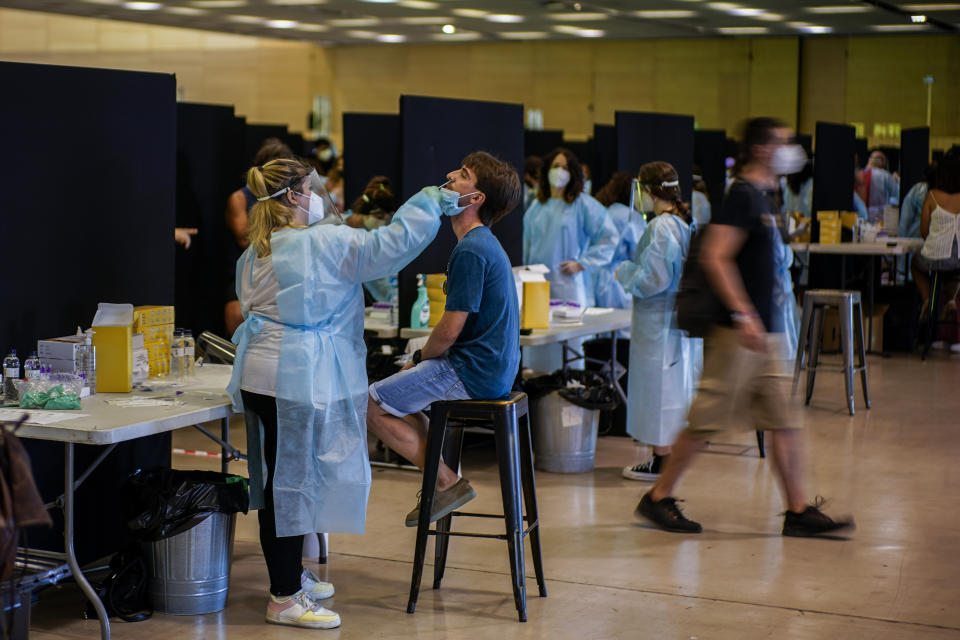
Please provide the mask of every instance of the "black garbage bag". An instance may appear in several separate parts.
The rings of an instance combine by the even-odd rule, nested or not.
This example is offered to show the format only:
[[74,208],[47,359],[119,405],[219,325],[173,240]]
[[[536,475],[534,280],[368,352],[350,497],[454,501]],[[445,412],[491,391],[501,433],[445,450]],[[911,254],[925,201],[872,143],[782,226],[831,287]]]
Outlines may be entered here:
[[[531,378],[523,382],[523,389],[530,399],[533,400],[558,390],[562,397],[573,404],[590,410],[611,410],[617,407],[620,401],[619,396],[610,381],[595,371],[568,370],[565,379],[562,371],[559,370],[551,374]],[[575,381],[580,386],[568,384]]]
[[190,470],[177,470],[166,468],[139,469],[129,477],[121,489],[120,504],[130,532],[141,541],[154,541],[168,538],[188,530],[197,525],[213,513],[247,513],[249,505],[248,481],[245,477],[217,472]]

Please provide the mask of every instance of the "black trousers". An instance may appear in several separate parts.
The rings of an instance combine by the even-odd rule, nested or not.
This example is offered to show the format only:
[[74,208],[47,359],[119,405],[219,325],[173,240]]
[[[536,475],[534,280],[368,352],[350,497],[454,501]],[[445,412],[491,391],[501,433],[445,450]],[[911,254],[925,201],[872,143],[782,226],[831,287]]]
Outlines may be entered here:
[[269,573],[271,594],[278,597],[291,596],[301,589],[303,536],[277,537],[276,531],[275,509],[273,495],[273,483],[277,457],[277,407],[275,398],[246,391],[241,391],[244,406],[258,415],[263,426],[262,455],[267,467],[267,481],[264,491],[265,505],[258,513],[261,546]]

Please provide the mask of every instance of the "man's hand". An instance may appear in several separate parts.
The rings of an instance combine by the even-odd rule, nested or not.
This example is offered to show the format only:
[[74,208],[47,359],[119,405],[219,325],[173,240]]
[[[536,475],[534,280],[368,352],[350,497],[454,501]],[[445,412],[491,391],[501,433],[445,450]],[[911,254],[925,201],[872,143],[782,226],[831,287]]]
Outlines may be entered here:
[[766,331],[764,326],[757,315],[750,315],[741,317],[735,320],[740,335],[741,345],[752,351],[760,353],[765,352],[767,347],[766,340]]
[[574,260],[570,260],[568,261],[564,261],[559,263],[559,267],[561,272],[567,275],[574,275],[584,270],[583,266],[578,262]]
[[401,371],[404,371],[414,367],[415,365],[413,361],[412,360],[408,362],[401,368],[400,372]]
[[191,236],[198,234],[198,228],[175,228],[175,241],[186,249],[189,249],[191,244]]

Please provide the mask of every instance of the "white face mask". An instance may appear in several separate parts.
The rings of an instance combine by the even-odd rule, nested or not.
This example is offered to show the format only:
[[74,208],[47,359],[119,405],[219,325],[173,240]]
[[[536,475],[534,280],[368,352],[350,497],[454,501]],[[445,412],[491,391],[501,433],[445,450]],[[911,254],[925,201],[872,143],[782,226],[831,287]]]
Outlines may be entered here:
[[793,144],[791,145],[784,145],[777,148],[772,155],[770,163],[771,169],[778,175],[788,175],[796,173],[802,170],[807,160],[806,154],[801,145]]
[[639,205],[639,211],[644,214],[650,213],[654,211],[655,207],[654,198],[645,190],[641,192],[641,199]]
[[333,152],[331,148],[327,147],[317,152],[318,159],[323,162],[328,162],[333,159]]
[[312,192],[308,194],[298,192],[294,192],[305,197],[309,197],[309,209],[304,208],[297,203],[297,207],[308,215],[307,225],[310,226],[321,221],[325,218],[324,208],[322,199],[316,194]]
[[551,187],[561,189],[565,187],[570,182],[570,172],[561,167],[552,167],[548,173],[548,180]]

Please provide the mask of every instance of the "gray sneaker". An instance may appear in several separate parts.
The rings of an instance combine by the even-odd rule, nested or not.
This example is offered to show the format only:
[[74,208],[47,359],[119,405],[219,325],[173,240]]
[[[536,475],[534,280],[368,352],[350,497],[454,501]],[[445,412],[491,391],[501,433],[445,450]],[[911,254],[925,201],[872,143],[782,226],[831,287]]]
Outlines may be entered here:
[[[476,493],[465,478],[460,478],[455,484],[445,491],[437,491],[434,496],[433,507],[430,522],[434,522],[444,517],[476,497]],[[419,522],[420,502],[418,497],[418,505],[407,514],[405,521],[406,527],[417,527]]]

